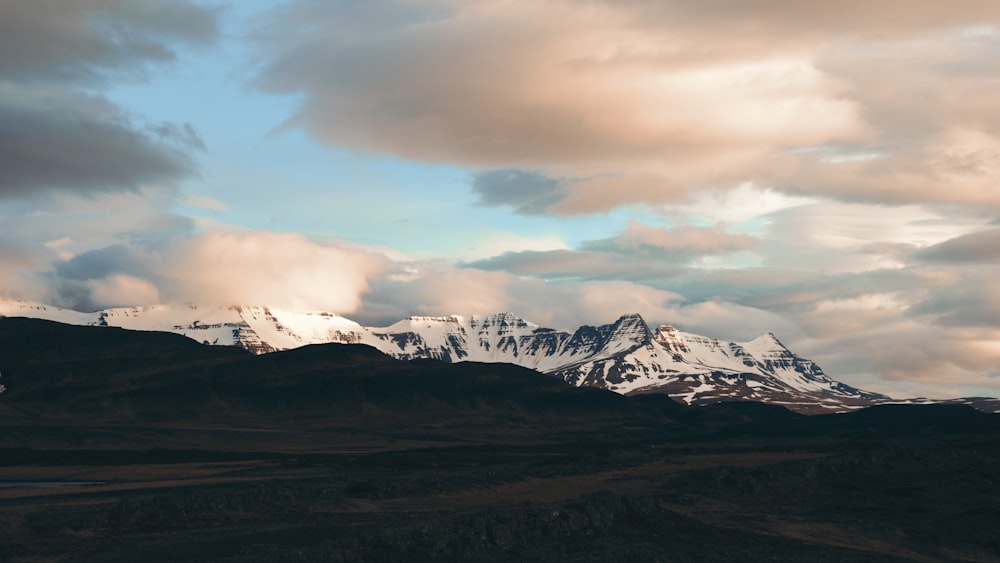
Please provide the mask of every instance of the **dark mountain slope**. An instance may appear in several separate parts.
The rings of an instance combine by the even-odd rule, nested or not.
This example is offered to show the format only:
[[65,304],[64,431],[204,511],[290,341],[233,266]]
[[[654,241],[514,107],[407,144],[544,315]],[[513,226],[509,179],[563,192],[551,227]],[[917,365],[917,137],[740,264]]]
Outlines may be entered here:
[[477,439],[485,429],[495,433],[510,429],[512,438],[526,429],[538,435],[600,435],[611,429],[638,427],[659,433],[671,423],[666,415],[686,408],[662,396],[654,408],[642,407],[627,397],[598,389],[576,388],[528,369],[505,364],[448,364],[426,360],[408,362],[394,359],[364,345],[324,344],[256,357],[242,350],[201,345],[182,337],[169,334],[71,326],[29,319],[0,319],[0,360],[7,392],[0,396],[0,415],[9,423],[40,422],[67,425],[198,425],[281,428],[288,431],[309,430],[330,425],[383,435],[425,428],[436,438]]
[[990,561],[998,559],[1000,416],[949,405],[888,405],[840,415],[804,416],[774,405],[742,401],[690,408],[662,395],[624,396],[601,389],[576,388],[543,374],[511,365],[395,360],[365,346],[329,344],[260,356],[164,334],[131,332],[0,318],[0,364],[8,390],[0,400],[0,560],[137,561],[601,561]]
[[749,402],[687,407],[662,396],[625,396],[599,389],[574,387],[531,370],[512,365],[472,363],[450,364],[428,360],[400,361],[364,345],[322,344],[257,357],[239,349],[201,345],[178,335],[67,325],[30,319],[0,318],[0,363],[7,392],[0,396],[0,420],[9,425],[113,426],[124,432],[149,425],[179,428],[265,428],[288,433],[335,430],[387,440],[399,438],[459,442],[543,440],[692,441],[871,439],[912,436],[981,435],[1000,431],[1000,417],[957,405],[887,405],[839,415],[802,416],[777,406]]

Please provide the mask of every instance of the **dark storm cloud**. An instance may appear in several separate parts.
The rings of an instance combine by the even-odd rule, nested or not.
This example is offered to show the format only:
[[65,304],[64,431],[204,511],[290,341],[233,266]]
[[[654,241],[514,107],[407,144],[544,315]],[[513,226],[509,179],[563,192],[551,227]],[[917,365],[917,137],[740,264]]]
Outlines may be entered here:
[[121,288],[112,296],[113,302],[98,298],[96,288],[110,280],[119,279],[123,276],[135,280],[155,279],[156,275],[148,260],[150,254],[158,255],[170,249],[174,241],[165,239],[157,242],[126,243],[113,245],[85,252],[68,260],[55,262],[53,271],[43,274],[50,293],[47,299],[60,305],[82,311],[90,311],[113,306],[124,306],[154,304],[128,302],[128,297],[122,294]]
[[987,274],[966,274],[961,281],[961,290],[955,287],[939,288],[932,290],[925,299],[911,308],[909,313],[913,315],[929,315],[934,317],[936,325],[951,327],[973,327],[995,329],[1000,315],[1000,288],[996,287],[995,280],[998,273],[995,268]]
[[917,258],[927,262],[938,263],[1000,263],[1000,229],[991,229],[972,233],[951,239],[929,247],[917,253]]
[[217,34],[217,11],[180,0],[23,0],[0,4],[0,170],[0,196],[19,196],[53,189],[81,193],[137,189],[145,185],[167,185],[195,173],[190,151],[204,149],[204,144],[190,124],[147,124],[131,116],[95,92],[115,81],[143,79],[153,65],[174,61],[176,44],[207,45]]
[[[120,115],[114,107],[99,99],[81,95],[35,95],[33,100],[31,91],[19,92],[11,88],[0,88],[0,171],[0,196],[19,195],[42,189],[61,189],[84,192],[114,189],[134,189],[146,183],[169,182],[193,173],[193,164],[186,150],[193,144],[197,148],[197,136],[190,138],[167,133],[177,130],[178,126],[160,125],[161,131],[144,131]],[[179,132],[186,132],[185,126],[180,126]]]
[[564,199],[563,180],[532,171],[517,169],[498,169],[480,172],[473,177],[472,184],[473,192],[477,194],[481,205],[493,207],[509,206],[517,213],[528,215],[544,214],[548,207]]
[[80,254],[67,261],[59,262],[55,265],[55,273],[57,277],[68,280],[83,281],[102,278],[111,273],[121,273],[143,277],[149,277],[149,271],[144,266],[144,258],[147,251],[142,247],[122,244],[97,249]]
[[216,10],[204,8],[184,0],[8,0],[0,8],[0,75],[4,80],[28,82],[47,81],[97,83],[108,78],[108,74],[141,73],[148,64],[174,61],[175,55],[171,43],[179,41],[203,45],[212,41],[217,33]]

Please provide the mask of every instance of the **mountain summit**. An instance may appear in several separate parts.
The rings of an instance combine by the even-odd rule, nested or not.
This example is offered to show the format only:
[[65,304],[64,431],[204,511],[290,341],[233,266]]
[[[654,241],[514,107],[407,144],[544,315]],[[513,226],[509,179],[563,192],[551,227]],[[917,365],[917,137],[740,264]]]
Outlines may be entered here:
[[448,362],[508,363],[537,370],[575,385],[603,388],[625,395],[664,393],[686,404],[705,404],[724,401],[747,400],[777,404],[804,413],[842,412],[891,401],[890,397],[857,389],[831,379],[813,361],[796,356],[770,332],[745,343],[727,342],[682,331],[670,325],[660,325],[654,333],[639,314],[627,314],[608,325],[579,327],[571,333],[540,327],[511,313],[441,317],[413,316],[386,327],[366,327],[341,316],[324,312],[293,312],[263,307],[159,306],[109,309],[88,314],[25,301],[0,301],[0,316],[41,318],[69,324],[106,326],[177,333],[206,344],[243,347],[256,355],[321,343],[365,344],[398,359],[433,359]]

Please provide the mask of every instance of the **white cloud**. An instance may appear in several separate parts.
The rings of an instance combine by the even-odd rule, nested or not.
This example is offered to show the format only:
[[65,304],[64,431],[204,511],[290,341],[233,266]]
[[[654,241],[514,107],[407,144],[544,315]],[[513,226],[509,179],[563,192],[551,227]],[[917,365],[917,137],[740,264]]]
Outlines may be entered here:
[[103,308],[155,305],[161,302],[159,291],[151,282],[133,276],[118,274],[113,274],[99,280],[90,280],[86,283],[90,290],[90,297],[95,306]]
[[1000,207],[1000,196],[991,188],[1000,177],[1000,141],[995,133],[1000,107],[992,88],[997,69],[997,34],[967,30],[995,29],[1000,14],[993,4],[970,0],[945,5],[934,1],[853,3],[851,9],[781,1],[764,3],[656,1],[592,2],[540,0],[529,5],[498,0],[443,1],[420,5],[395,0],[372,0],[363,11],[342,2],[294,2],[273,13],[264,27],[261,72],[255,84],[269,92],[302,95],[301,112],[286,123],[332,145],[434,163],[539,171],[561,180],[538,199],[517,198],[523,213],[594,214],[633,204],[672,205],[699,199],[698,192],[748,183],[792,194],[859,202],[902,204],[936,203]]
[[546,235],[535,237],[530,237],[508,232],[469,235],[469,246],[467,251],[459,255],[459,258],[471,261],[488,258],[506,252],[539,251],[559,250],[568,248],[565,242],[557,235]]
[[153,269],[162,281],[162,291],[167,299],[184,302],[205,302],[225,304],[264,304],[295,309],[321,309],[350,314],[361,305],[361,296],[367,289],[369,280],[385,271],[388,261],[384,256],[340,248],[333,244],[312,242],[297,234],[258,232],[227,233],[223,232],[207,232],[181,242],[155,258]]
[[848,298],[838,298],[819,301],[816,305],[816,312],[822,313],[849,312],[853,313],[882,310],[903,311],[909,306],[901,301],[895,293],[868,293]]
[[745,182],[732,189],[705,190],[698,192],[691,203],[673,207],[666,211],[673,213],[678,213],[700,221],[706,221],[714,223],[740,224],[782,210],[817,203],[814,198],[787,195],[771,189],[759,187],[750,182]]
[[770,241],[762,251],[765,265],[771,267],[805,269],[826,273],[859,272],[889,268],[900,268],[905,265],[913,251],[964,234],[981,227],[983,220],[937,211],[921,206],[896,206],[852,204],[824,201],[782,210],[768,215],[764,237]]
[[[690,35],[667,18],[653,22],[636,17],[647,8],[626,4],[546,0],[529,5],[490,0],[436,3],[424,8],[390,0],[371,3],[366,12],[380,16],[353,19],[352,10],[340,4],[295,3],[269,17],[258,86],[270,92],[304,95],[301,110],[285,127],[302,127],[314,137],[330,144],[422,161],[484,167],[542,170],[555,176],[576,179],[559,190],[565,201],[533,200],[526,210],[536,214],[543,205],[558,214],[595,213],[629,203],[681,203],[693,190],[750,180],[766,167],[770,155],[798,145],[818,145],[868,134],[859,103],[843,95],[840,78],[817,68],[811,51],[740,50],[729,35],[714,55],[706,45],[714,39]],[[350,32],[330,33],[353,21]]]
[[763,333],[772,332],[778,335],[787,344],[792,344],[803,337],[802,329],[794,323],[781,315],[765,310],[729,302],[713,300],[678,306],[667,311],[666,321],[693,332],[731,341],[747,341]]

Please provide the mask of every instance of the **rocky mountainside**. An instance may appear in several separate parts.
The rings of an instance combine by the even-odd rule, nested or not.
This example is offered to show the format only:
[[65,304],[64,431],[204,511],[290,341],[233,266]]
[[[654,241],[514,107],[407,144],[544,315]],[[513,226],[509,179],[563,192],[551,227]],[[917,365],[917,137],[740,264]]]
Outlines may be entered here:
[[[804,413],[843,412],[892,401],[890,397],[860,390],[831,379],[812,361],[798,357],[769,332],[745,343],[728,342],[684,332],[665,324],[653,332],[639,314],[625,315],[609,325],[580,327],[571,333],[543,328],[509,313],[480,316],[410,317],[387,327],[366,327],[341,316],[323,312],[292,312],[262,307],[162,306],[110,309],[87,314],[26,301],[0,301],[0,316],[39,318],[80,325],[113,326],[129,329],[174,332],[206,344],[237,346],[259,354],[323,343],[367,344],[397,359],[434,359],[449,362],[509,363],[543,372],[575,385],[608,389],[626,395],[665,393],[686,404],[697,405],[726,401],[747,400],[776,404]],[[985,410],[1000,410],[1000,401],[977,398],[976,407]]]

